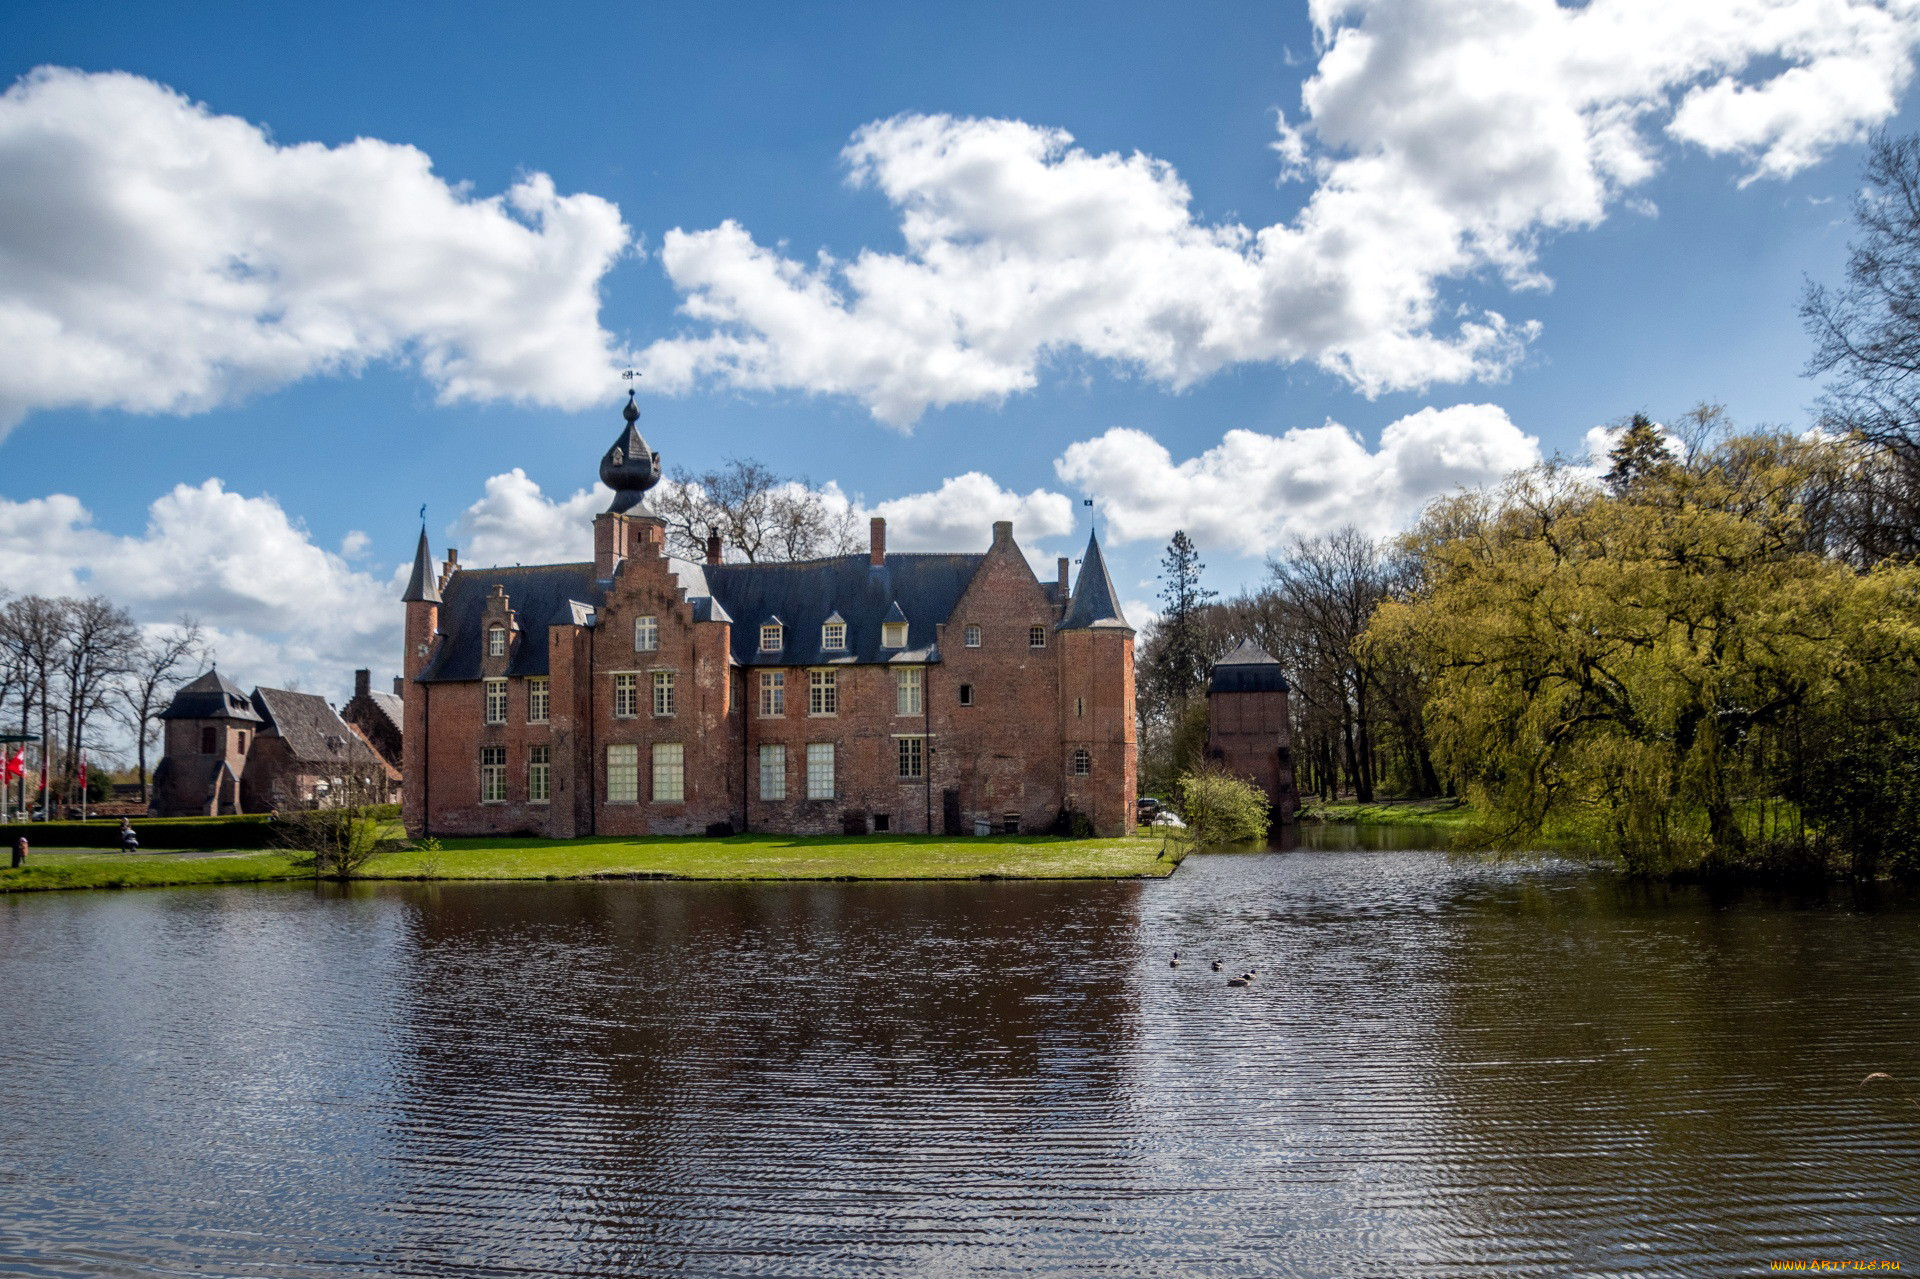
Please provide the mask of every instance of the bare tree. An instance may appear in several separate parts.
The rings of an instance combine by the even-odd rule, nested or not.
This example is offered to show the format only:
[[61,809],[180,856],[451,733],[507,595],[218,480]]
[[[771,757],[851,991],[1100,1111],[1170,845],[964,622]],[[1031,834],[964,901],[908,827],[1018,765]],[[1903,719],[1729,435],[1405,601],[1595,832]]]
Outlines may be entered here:
[[58,601],[65,632],[65,643],[58,666],[65,700],[66,737],[63,776],[74,777],[85,745],[86,729],[95,717],[108,709],[119,681],[129,673],[142,639],[130,613],[102,596]]
[[133,652],[128,670],[119,684],[115,717],[134,735],[142,805],[150,803],[150,778],[147,765],[148,750],[160,712],[166,707],[176,686],[205,660],[209,652],[201,626],[192,616],[183,615],[170,627],[145,634]]
[[860,549],[857,521],[851,508],[834,502],[802,480],[785,477],[752,459],[732,459],[722,468],[693,475],[676,471],[670,484],[657,489],[649,505],[667,522],[670,548],[677,554],[697,561],[704,558],[709,534],[718,535],[725,550],[750,562],[799,560],[852,553]]
[[[64,601],[38,596],[26,596],[10,602],[0,614],[0,642],[7,646],[9,664],[16,664],[21,672],[21,732],[29,732],[34,707],[38,707],[40,732],[39,771],[44,786],[49,775],[54,739],[52,724],[52,701],[56,677],[63,663],[68,640]],[[45,787],[46,802],[51,804],[52,786]]]

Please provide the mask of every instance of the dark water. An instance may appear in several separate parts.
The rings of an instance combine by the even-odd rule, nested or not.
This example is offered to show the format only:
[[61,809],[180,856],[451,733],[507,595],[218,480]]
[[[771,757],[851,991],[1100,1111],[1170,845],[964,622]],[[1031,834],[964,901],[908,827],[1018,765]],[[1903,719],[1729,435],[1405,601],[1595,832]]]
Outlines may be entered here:
[[[29,1274],[1346,1275],[1732,1274],[1764,1272],[1768,1260],[1920,1260],[1920,1110],[1863,1075],[1885,1069],[1920,1096],[1920,910],[1911,902],[1636,888],[1572,865],[1463,863],[1432,852],[1351,850],[1193,858],[1171,882],[738,885],[652,883],[386,886],[342,892],[278,886],[0,896],[0,1271]],[[1228,990],[1206,960],[1261,970],[1254,987]]]

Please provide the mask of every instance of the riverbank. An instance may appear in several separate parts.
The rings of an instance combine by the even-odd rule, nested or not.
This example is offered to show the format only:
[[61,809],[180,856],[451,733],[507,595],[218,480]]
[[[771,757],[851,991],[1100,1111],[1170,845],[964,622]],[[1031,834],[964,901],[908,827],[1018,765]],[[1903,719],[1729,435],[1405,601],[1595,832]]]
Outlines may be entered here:
[[[448,839],[438,848],[377,854],[355,877],[370,880],[551,880],[613,878],[727,880],[1117,879],[1165,877],[1177,862],[1162,855],[1159,836],[1069,840],[1033,835],[957,839],[923,836],[863,837],[809,837],[747,835],[726,838],[670,837],[610,840]],[[284,853],[120,853],[62,851],[37,854],[20,870],[0,869],[0,892],[274,881],[312,877],[312,870]]]
[[1345,803],[1323,804],[1315,801],[1302,809],[1298,820],[1342,824],[1388,826],[1422,826],[1457,830],[1468,826],[1477,816],[1472,806],[1458,799],[1384,801],[1371,804]]

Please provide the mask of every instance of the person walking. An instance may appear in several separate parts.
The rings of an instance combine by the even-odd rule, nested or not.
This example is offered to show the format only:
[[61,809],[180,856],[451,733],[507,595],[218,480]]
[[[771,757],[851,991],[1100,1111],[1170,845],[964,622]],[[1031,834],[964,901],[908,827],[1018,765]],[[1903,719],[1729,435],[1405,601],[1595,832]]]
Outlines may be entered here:
[[139,849],[139,844],[136,832],[132,828],[130,819],[122,817],[119,835],[120,848],[123,853],[137,853]]
[[27,860],[29,849],[29,840],[23,835],[16,838],[14,842],[11,859],[11,868],[16,869],[21,868]]

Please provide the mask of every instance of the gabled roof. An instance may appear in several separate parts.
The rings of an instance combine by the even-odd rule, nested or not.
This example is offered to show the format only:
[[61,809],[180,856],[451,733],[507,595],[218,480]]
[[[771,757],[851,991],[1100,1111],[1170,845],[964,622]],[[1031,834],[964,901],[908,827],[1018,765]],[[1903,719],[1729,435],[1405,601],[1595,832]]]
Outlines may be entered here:
[[175,695],[167,709],[160,714],[161,719],[231,719],[256,723],[259,718],[245,693],[224,678],[214,669],[183,686]]
[[[882,566],[874,566],[865,553],[821,560],[787,563],[736,563],[705,566],[704,573],[714,598],[735,618],[755,619],[751,625],[734,627],[731,638],[735,662],[744,665],[848,664],[936,660],[935,625],[949,621],[985,557],[984,553],[889,553]],[[906,649],[883,649],[881,625],[896,607],[910,623]],[[820,646],[822,624],[837,613],[847,624],[847,649],[823,651]],[[777,620],[786,628],[782,650],[761,653],[757,627]]]
[[1066,615],[1060,625],[1060,629],[1110,628],[1132,630],[1121,611],[1096,536],[1091,534]]
[[447,580],[439,622],[442,638],[433,657],[415,680],[424,683],[480,680],[485,638],[482,634],[486,603],[496,585],[504,586],[508,602],[520,621],[519,642],[512,648],[506,675],[515,676],[549,674],[548,624],[577,620],[582,603],[597,607],[604,597],[594,578],[594,564],[587,563],[481,569],[460,569]]
[[280,737],[297,762],[334,763],[347,760],[370,762],[366,757],[371,753],[362,740],[321,696],[263,687],[255,690],[252,701],[263,722],[261,737]]
[[404,702],[402,698],[392,693],[377,691],[370,691],[367,696],[384,718],[391,722],[395,729],[404,731]]
[[1286,692],[1291,689],[1278,661],[1249,638],[1214,665],[1208,681],[1208,692]]
[[420,534],[412,571],[405,591],[402,597],[403,602],[419,602],[440,603],[441,598],[431,554],[429,549],[426,531],[423,526]]

